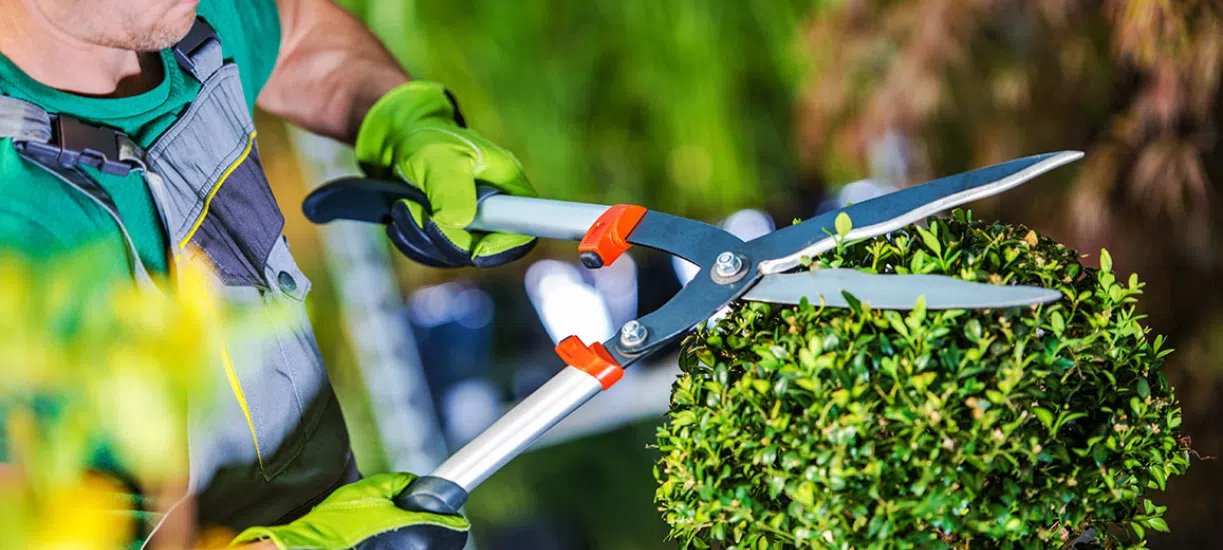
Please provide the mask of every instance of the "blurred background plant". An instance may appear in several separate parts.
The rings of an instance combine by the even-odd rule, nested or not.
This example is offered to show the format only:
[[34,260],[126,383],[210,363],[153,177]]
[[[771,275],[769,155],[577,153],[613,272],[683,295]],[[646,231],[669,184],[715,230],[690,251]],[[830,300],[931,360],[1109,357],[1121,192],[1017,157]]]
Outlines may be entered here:
[[187,396],[206,394],[212,386],[209,366],[217,360],[222,326],[199,271],[186,267],[181,273],[179,291],[142,289],[126,281],[96,277],[94,253],[88,249],[68,257],[36,264],[12,257],[0,259],[0,362],[5,376],[0,379],[0,531],[4,548],[116,548],[127,544],[150,525],[141,520],[152,519],[185,494],[187,475]]
[[458,98],[465,116],[478,123],[482,132],[496,136],[529,165],[533,182],[544,195],[563,199],[611,202],[635,200],[673,211],[715,215],[746,205],[755,206],[789,188],[796,171],[787,147],[792,121],[788,108],[806,63],[798,30],[813,4],[808,0],[757,2],[712,2],[693,0],[662,2],[567,2],[551,0],[514,4],[485,0],[458,2],[427,0],[410,3],[346,1],[418,76],[446,83]]

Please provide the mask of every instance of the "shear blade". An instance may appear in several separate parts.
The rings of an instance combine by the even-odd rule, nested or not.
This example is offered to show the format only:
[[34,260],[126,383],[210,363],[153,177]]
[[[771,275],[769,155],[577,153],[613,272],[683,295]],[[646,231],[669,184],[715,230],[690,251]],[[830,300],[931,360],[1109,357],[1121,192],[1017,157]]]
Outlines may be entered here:
[[1027,157],[950,176],[884,195],[828,213],[780,230],[753,241],[769,259],[759,262],[759,271],[765,274],[786,272],[799,266],[803,257],[814,257],[835,247],[834,231],[836,217],[843,212],[850,217],[853,228],[844,238],[851,241],[884,234],[960,205],[994,195],[1017,186],[1053,169],[1081,158],[1084,153],[1077,151],[1065,151]]
[[742,300],[790,304],[797,304],[804,298],[817,305],[821,300],[829,307],[848,307],[849,303],[842,293],[847,293],[876,309],[912,310],[920,296],[925,296],[927,309],[986,309],[1010,307],[1052,302],[1063,297],[1059,291],[1034,286],[1005,286],[965,281],[941,275],[885,275],[866,273],[850,269],[820,269],[816,271],[767,275],[743,296]]

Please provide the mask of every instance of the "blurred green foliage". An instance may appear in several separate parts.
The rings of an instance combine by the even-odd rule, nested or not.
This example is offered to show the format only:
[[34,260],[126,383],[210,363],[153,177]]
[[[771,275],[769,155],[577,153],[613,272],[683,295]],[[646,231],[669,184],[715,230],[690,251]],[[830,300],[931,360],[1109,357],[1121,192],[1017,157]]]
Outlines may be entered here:
[[416,77],[443,82],[455,95],[469,124],[520,156],[539,191],[549,198],[612,202],[640,202],[682,215],[724,213],[735,207],[758,205],[766,198],[787,188],[795,177],[791,138],[793,95],[805,71],[800,24],[823,2],[808,0],[756,2],[684,0],[661,2],[569,2],[554,0],[530,2],[419,0],[404,3],[348,0],[341,2],[370,25]]
[[[201,267],[184,263],[177,275],[178,285],[159,280],[160,291],[116,278],[97,278],[98,266],[114,265],[100,256],[105,249],[86,247],[72,254],[38,262],[6,254],[0,260],[0,377],[0,530],[3,547],[117,548],[142,535],[136,520],[157,520],[150,512],[162,512],[185,494],[188,471],[188,403],[196,396],[194,414],[208,415],[205,397],[220,389],[211,367],[219,362],[224,339],[240,327],[245,335],[258,330],[267,317],[247,321],[214,303],[214,290]],[[141,496],[123,494],[138,488]],[[139,502],[153,503],[141,511]]]
[[[1187,469],[1189,453],[1180,433],[1181,409],[1160,369],[1167,351],[1160,336],[1151,340],[1134,307],[1143,287],[1135,274],[1120,283],[1104,251],[1099,270],[1082,266],[1077,253],[1022,226],[983,223],[958,210],[953,217],[857,243],[839,243],[838,249],[816,258],[812,268],[856,267],[867,272],[941,274],[997,284],[1026,284],[1058,289],[1065,298],[1045,306],[986,310],[927,311],[921,300],[911,312],[881,311],[851,299],[851,307],[746,305],[690,339],[673,392],[670,424],[659,429],[658,502],[682,547],[708,548],[712,542],[756,549],[815,545],[842,548],[1064,548],[1088,528],[1096,528],[1103,548],[1134,547],[1149,530],[1168,531],[1161,508],[1143,497]],[[1129,528],[1119,541],[1114,526]],[[849,231],[847,221],[838,224],[841,236]]]

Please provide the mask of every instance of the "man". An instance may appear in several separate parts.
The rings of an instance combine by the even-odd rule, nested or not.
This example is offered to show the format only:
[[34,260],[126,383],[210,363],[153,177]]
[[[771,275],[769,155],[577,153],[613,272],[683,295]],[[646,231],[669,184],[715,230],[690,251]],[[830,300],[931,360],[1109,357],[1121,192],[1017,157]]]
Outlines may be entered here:
[[464,230],[476,213],[475,180],[513,194],[534,194],[514,156],[465,127],[454,101],[440,84],[411,80],[361,24],[329,0],[0,0],[0,246],[38,260],[86,246],[103,247],[111,260],[90,274],[94,280],[133,279],[147,285],[168,284],[183,262],[207,262],[225,303],[290,312],[288,326],[269,328],[269,334],[226,344],[217,373],[224,395],[192,397],[211,413],[194,420],[190,429],[190,500],[195,506],[172,508],[162,523],[189,513],[200,523],[245,531],[240,541],[268,540],[281,547],[418,546],[421,532],[461,543],[467,526],[462,518],[399,511],[388,503],[412,478],[406,473],[358,480],[343,423],[302,306],[310,284],[293,261],[282,233],[283,219],[262,173],[251,115],[255,105],[308,129],[355,145],[359,161],[374,175],[400,178],[425,190],[433,206],[432,214],[406,202],[396,205],[388,234],[401,252],[433,266],[493,266],[523,256],[534,242],[530,237],[503,234],[473,235]]

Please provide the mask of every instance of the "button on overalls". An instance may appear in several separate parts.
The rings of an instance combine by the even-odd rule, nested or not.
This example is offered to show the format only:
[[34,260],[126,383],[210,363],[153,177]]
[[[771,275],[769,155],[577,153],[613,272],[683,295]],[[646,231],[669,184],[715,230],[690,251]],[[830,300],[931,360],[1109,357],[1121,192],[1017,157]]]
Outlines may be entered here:
[[175,50],[180,66],[201,82],[201,91],[177,121],[142,154],[126,136],[112,130],[84,127],[116,138],[115,149],[106,154],[107,139],[74,139],[91,146],[73,151],[65,141],[84,124],[50,114],[29,103],[0,95],[0,138],[12,137],[21,157],[46,169],[69,187],[84,194],[112,216],[126,240],[132,272],[144,285],[152,282],[111,199],[78,164],[88,164],[108,172],[142,171],[159,211],[175,266],[203,259],[211,266],[223,299],[242,310],[260,310],[268,317],[267,332],[228,342],[216,374],[219,386],[232,391],[217,393],[217,403],[193,403],[193,409],[209,409],[208,416],[193,414],[189,428],[190,494],[195,497],[200,524],[216,524],[239,530],[249,526],[283,523],[305,513],[336,486],[357,479],[349,448],[348,436],[302,303],[311,285],[295,263],[282,232],[284,222],[259,161],[254,126],[246,105],[236,64],[224,62],[218,36],[201,19]]

